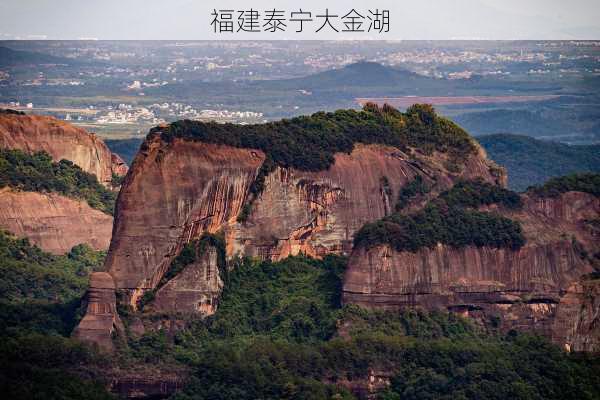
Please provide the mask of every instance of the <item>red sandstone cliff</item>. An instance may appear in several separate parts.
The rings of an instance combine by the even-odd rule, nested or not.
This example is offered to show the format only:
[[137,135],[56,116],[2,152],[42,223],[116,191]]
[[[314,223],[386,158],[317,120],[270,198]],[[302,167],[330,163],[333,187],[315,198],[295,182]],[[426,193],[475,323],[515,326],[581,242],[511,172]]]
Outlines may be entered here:
[[[8,230],[16,235],[28,237],[32,243],[51,253],[62,254],[69,251],[74,245],[85,243],[98,250],[106,250],[109,244],[112,230],[113,217],[93,208],[82,200],[77,200],[53,193],[48,194],[16,191],[6,188],[0,190],[0,228]],[[112,154],[105,144],[96,136],[69,124],[51,117],[0,112],[0,148],[20,149],[29,152],[45,151],[51,155],[54,160],[68,159],[86,171],[96,175],[99,181],[107,186],[111,184],[112,174],[125,175],[128,168],[118,155]]]
[[113,336],[118,333],[124,334],[125,330],[119,317],[117,312],[116,305],[115,284],[111,276],[105,272],[95,272],[90,275],[90,282],[87,294],[87,309],[84,317],[74,331],[73,336],[79,340],[95,344],[108,351],[114,351]]
[[588,284],[579,283],[581,276],[594,271],[586,254],[593,254],[600,250],[597,233],[587,228],[586,221],[597,219],[600,215],[600,199],[587,193],[567,192],[556,198],[541,198],[531,195],[523,195],[524,207],[519,211],[496,210],[509,217],[521,222],[527,241],[525,246],[516,251],[483,247],[454,248],[440,244],[434,248],[424,248],[415,253],[406,251],[398,252],[385,245],[355,249],[350,259],[344,282],[344,301],[368,307],[395,309],[407,306],[420,306],[430,309],[446,309],[477,318],[497,317],[502,321],[501,328],[505,330],[516,328],[536,331],[573,350],[580,351],[599,350],[598,339],[600,332],[597,290],[590,289]]
[[116,285],[134,308],[145,291],[154,290],[155,296],[149,307],[157,312],[210,314],[214,312],[222,286],[213,248],[161,287],[156,288],[175,257],[187,243],[205,233],[221,232],[226,239],[226,257],[241,255],[277,260],[302,252],[317,257],[330,253],[351,255],[344,283],[344,301],[368,307],[396,308],[413,306],[454,311],[484,321],[497,320],[503,330],[516,328],[536,331],[573,350],[598,350],[598,304],[596,283],[580,283],[580,277],[593,271],[589,255],[598,251],[598,234],[587,223],[600,215],[600,199],[586,193],[570,192],[555,198],[541,198],[530,194],[522,195],[524,206],[518,211],[487,207],[521,223],[527,240],[526,245],[518,250],[470,247],[458,249],[443,245],[415,252],[397,252],[386,246],[352,249],[353,236],[365,223],[379,219],[391,213],[396,193],[416,176],[421,176],[433,190],[415,199],[404,212],[412,212],[460,179],[480,179],[504,186],[506,178],[502,170],[489,161],[481,150],[466,157],[457,170],[443,153],[424,154],[416,149],[405,152],[388,146],[356,144],[351,154],[336,153],[334,164],[326,171],[313,172],[277,167],[265,178],[264,188],[254,201],[248,218],[239,223],[238,218],[250,195],[250,189],[265,159],[264,152],[176,138],[168,142],[153,134],[145,142],[125,180],[117,203],[113,233],[106,266]]
[[99,181],[107,186],[111,183],[113,173],[120,176],[124,176],[128,168],[122,159],[117,155],[112,153],[101,139],[83,129],[74,126],[68,123],[52,117],[33,115],[24,115],[8,113],[0,113],[0,148],[20,149],[29,152],[46,151],[56,161],[63,159],[69,160],[80,167],[85,171],[96,175]]
[[[113,236],[106,265],[118,288],[128,290],[133,305],[144,290],[155,288],[172,260],[184,244],[206,232],[223,231],[227,245],[227,256],[244,255],[276,260],[302,252],[315,256],[331,253],[349,254],[354,234],[364,223],[378,219],[390,213],[393,202],[388,193],[395,193],[418,173],[435,182],[438,190],[447,189],[456,179],[480,177],[491,182],[504,183],[504,175],[495,165],[487,160],[482,152],[468,156],[459,171],[451,172],[446,168],[447,155],[438,153],[428,156],[416,151],[409,155],[395,148],[378,145],[356,145],[352,154],[335,154],[335,163],[327,171],[309,172],[286,168],[277,168],[266,177],[264,189],[253,204],[252,211],[245,223],[236,221],[249,195],[249,190],[265,157],[261,151],[176,139],[170,143],[162,142],[159,135],[149,138],[138,154],[124,183],[117,203]],[[389,191],[382,187],[383,176],[389,183]],[[217,291],[221,288],[211,286],[209,291]]]
[[111,216],[89,206],[86,201],[73,199],[54,193],[45,193],[14,191],[8,188],[0,189],[0,227],[20,237],[27,237],[31,242],[46,251],[55,254],[64,254],[77,244],[85,243],[97,250],[104,250],[108,248],[110,240],[113,220]]

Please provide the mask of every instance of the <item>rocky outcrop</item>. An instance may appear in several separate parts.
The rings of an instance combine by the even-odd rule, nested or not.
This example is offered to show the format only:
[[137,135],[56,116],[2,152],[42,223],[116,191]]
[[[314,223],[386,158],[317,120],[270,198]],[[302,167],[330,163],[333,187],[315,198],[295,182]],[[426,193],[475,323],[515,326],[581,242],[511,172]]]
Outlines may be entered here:
[[589,352],[600,353],[600,280],[583,280],[572,284],[568,289],[566,293],[561,299],[557,307],[556,315],[552,329],[552,340],[563,345],[566,351]]
[[124,176],[128,168],[124,161],[116,154],[111,153],[107,146],[97,136],[63,121],[51,117],[32,115],[24,115],[9,113],[0,113],[0,148],[18,149],[28,152],[46,151],[56,161],[63,159],[69,160],[87,172],[96,175],[99,181],[107,186],[111,185],[112,175]]
[[228,257],[239,255],[278,260],[301,252],[318,257],[328,253],[349,254],[354,234],[364,223],[378,219],[390,213],[394,203],[389,193],[395,193],[418,174],[428,179],[437,190],[447,189],[456,179],[480,177],[491,182],[502,183],[506,180],[502,172],[481,153],[468,155],[459,171],[448,170],[448,155],[444,153],[424,154],[415,149],[409,154],[392,147],[356,144],[351,154],[337,153],[335,162],[328,170],[313,172],[278,167],[266,177],[264,189],[253,203],[251,212],[245,222],[239,222],[238,217],[248,200],[250,189],[265,158],[264,152],[180,139],[164,143],[159,135],[151,135],[138,154],[124,183],[117,204],[114,230],[106,266],[115,279],[117,288],[127,290],[133,306],[144,291],[156,288],[172,260],[186,243],[201,236],[205,232],[213,233],[221,231],[226,239]]
[[5,188],[0,190],[0,227],[20,237],[27,237],[31,242],[46,251],[55,254],[63,254],[71,250],[74,245],[85,243],[97,250],[107,250],[111,236],[113,217],[91,207],[84,201],[72,199],[55,193],[21,192]]
[[193,313],[205,316],[212,315],[216,310],[223,283],[219,272],[217,248],[210,246],[200,255],[198,260],[187,266],[176,276],[159,289],[151,306],[153,311],[160,312],[171,312],[187,314]]
[[558,343],[588,350],[587,343],[597,341],[599,327],[593,321],[597,317],[598,297],[593,295],[584,296],[578,279],[594,270],[587,254],[593,254],[600,249],[594,232],[586,228],[586,221],[597,219],[600,215],[600,199],[587,193],[569,192],[555,198],[539,198],[532,195],[524,195],[524,208],[520,211],[494,210],[522,223],[527,242],[520,250],[479,247],[454,248],[440,244],[433,248],[423,248],[416,252],[398,252],[385,245],[355,249],[350,259],[344,282],[344,302],[371,308],[395,309],[411,306],[419,306],[429,309],[445,309],[482,320],[494,320],[502,330],[517,329],[534,331],[552,338]]
[[87,309],[84,317],[74,331],[72,336],[80,340],[97,345],[103,349],[112,352],[114,349],[113,336],[118,333],[123,334],[124,328],[117,312],[116,305],[115,284],[110,274],[103,272],[95,272],[90,275],[90,282],[87,297]]
[[172,260],[186,243],[201,236],[203,232],[213,233],[235,223],[251,185],[264,159],[264,154],[256,151],[195,142],[176,141],[168,145],[155,138],[143,146],[123,184],[115,211],[117,216],[106,264],[108,270],[115,279],[118,288],[131,290],[133,299],[137,299],[143,290],[155,288],[168,268]]

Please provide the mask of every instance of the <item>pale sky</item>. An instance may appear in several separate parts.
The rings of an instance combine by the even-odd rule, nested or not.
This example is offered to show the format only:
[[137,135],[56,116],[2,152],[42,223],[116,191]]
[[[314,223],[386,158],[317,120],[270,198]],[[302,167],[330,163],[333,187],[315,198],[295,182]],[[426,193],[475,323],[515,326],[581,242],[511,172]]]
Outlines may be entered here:
[[[600,0],[340,0],[334,1],[318,0],[131,0],[0,0],[0,39],[79,39],[83,38],[112,39],[153,39],[176,40],[231,39],[386,39],[393,40],[416,39],[600,39]],[[311,11],[314,15],[323,13],[326,6],[332,13],[343,15],[353,8],[362,13],[375,8],[390,10],[390,32],[383,34],[348,34],[329,32],[314,33],[316,26],[302,34],[295,34],[292,29],[285,33],[233,34],[214,34],[210,25],[212,8],[222,9],[245,10],[253,8],[261,12],[274,7],[287,13],[298,10]]]

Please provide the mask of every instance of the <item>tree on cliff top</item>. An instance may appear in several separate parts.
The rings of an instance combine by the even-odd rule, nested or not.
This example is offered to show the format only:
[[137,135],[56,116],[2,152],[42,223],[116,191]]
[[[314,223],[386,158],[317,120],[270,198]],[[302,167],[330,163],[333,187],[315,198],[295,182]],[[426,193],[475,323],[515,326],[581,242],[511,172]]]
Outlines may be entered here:
[[389,145],[401,149],[418,148],[427,153],[434,151],[448,152],[458,163],[459,157],[476,150],[476,145],[469,135],[456,124],[436,114],[431,105],[413,105],[403,113],[386,104],[382,107],[369,103],[361,111],[351,110],[340,110],[333,112],[318,112],[309,116],[303,116],[262,124],[248,125],[224,124],[186,120],[174,122],[167,127],[156,128],[151,131],[150,136],[158,134],[167,142],[177,138],[229,145],[234,147],[260,149],[278,166],[314,171],[325,170],[334,162],[334,155],[339,152],[350,153],[356,143]]
[[39,192],[56,192],[69,197],[86,201],[92,207],[111,215],[113,214],[116,195],[99,183],[96,176],[86,172],[72,162],[64,159],[58,162],[54,162],[49,154],[45,152],[30,154],[14,149],[0,149],[0,188],[8,186],[19,190]]

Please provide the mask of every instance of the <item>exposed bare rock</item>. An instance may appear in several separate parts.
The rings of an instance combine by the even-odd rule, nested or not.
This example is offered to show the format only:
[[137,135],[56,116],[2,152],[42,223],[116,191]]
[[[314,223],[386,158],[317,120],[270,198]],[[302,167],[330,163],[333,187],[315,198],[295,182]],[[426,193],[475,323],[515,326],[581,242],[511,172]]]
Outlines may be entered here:
[[156,138],[142,147],[122,187],[116,208],[117,217],[106,265],[113,276],[119,289],[129,289],[133,305],[145,290],[155,288],[172,261],[186,243],[201,236],[203,232],[216,232],[226,226],[234,224],[247,196],[250,187],[264,159],[263,152],[202,143],[178,141],[168,145]]
[[155,299],[152,304],[152,310],[159,312],[196,313],[206,316],[214,314],[216,310],[220,293],[223,287],[223,282],[220,277],[219,273],[217,249],[210,245],[203,254],[199,255],[199,259],[195,262],[185,267],[184,270],[157,291]]
[[73,336],[82,341],[94,344],[107,351],[114,351],[113,336],[116,333],[124,333],[124,328],[118,315],[116,307],[115,284],[110,274],[103,272],[95,272],[90,275],[90,283],[87,295],[87,309],[84,317],[74,331]]
[[[310,172],[278,167],[266,177],[264,189],[254,202],[248,220],[238,223],[238,217],[249,196],[249,190],[265,158],[261,151],[176,139],[168,143],[161,141],[160,135],[154,135],[142,146],[123,185],[116,208],[115,226],[106,266],[115,279],[117,287],[128,292],[130,303],[134,306],[144,291],[155,288],[173,259],[185,244],[207,232],[223,232],[227,246],[227,256],[244,255],[276,260],[301,253],[319,256],[329,253],[349,254],[354,233],[365,223],[382,217],[390,212],[391,202],[382,186],[382,178],[386,178],[391,192],[395,193],[418,174],[424,176],[439,190],[448,189],[456,179],[480,177],[488,182],[505,183],[505,177],[502,170],[486,159],[482,153],[467,155],[461,170],[448,171],[448,155],[440,153],[425,155],[416,150],[409,155],[393,147],[357,144],[351,154],[336,153],[334,164],[326,171]],[[160,296],[163,300],[169,297],[166,290]],[[212,296],[212,287],[206,294],[207,299]],[[181,283],[174,282],[172,286],[181,287]]]
[[[411,306],[420,306],[430,309],[446,309],[479,319],[497,318],[502,329],[520,329],[534,331],[553,338],[562,344],[567,343],[580,349],[590,349],[587,343],[597,341],[599,333],[597,323],[592,323],[598,314],[598,298],[594,295],[583,296],[579,279],[594,270],[587,256],[600,250],[597,237],[585,227],[585,220],[597,219],[600,214],[600,199],[586,193],[570,192],[553,199],[538,198],[528,195],[524,197],[524,208],[520,211],[495,210],[521,222],[528,243],[518,250],[477,247],[455,248],[440,244],[433,248],[423,248],[416,252],[396,252],[386,244],[370,248],[358,247],[352,254],[344,281],[344,302],[375,308],[395,309]],[[557,321],[557,309],[562,310]]]
[[86,202],[73,199],[57,194],[32,192],[14,191],[8,188],[0,189],[0,227],[20,237],[27,237],[34,244],[46,251],[55,254],[63,254],[71,250],[74,245],[85,243],[97,250],[106,250],[109,245],[112,229],[113,217],[91,207]]
[[567,351],[573,351],[600,352],[600,280],[582,280],[584,281],[574,283],[569,287],[566,294],[562,297],[558,306],[555,320],[553,325],[552,334],[553,341],[564,346]]
[[492,164],[483,158],[472,156],[465,160],[465,167],[460,175],[451,173],[444,168],[445,155],[439,154],[429,157],[416,154],[412,157],[394,148],[385,146],[357,144],[351,154],[335,154],[335,163],[326,171],[310,172],[278,168],[266,178],[264,191],[254,204],[253,212],[246,223],[231,225],[225,228],[228,246],[228,255],[238,254],[276,260],[301,253],[319,257],[329,253],[350,254],[354,233],[366,223],[379,219],[393,211],[393,203],[382,187],[382,177],[389,183],[388,192],[397,193],[399,189],[418,175],[436,179],[435,185],[438,190],[447,189],[459,175],[465,178],[479,176],[494,183],[497,179],[492,174]]
[[95,135],[61,120],[47,116],[25,115],[2,113],[0,117],[0,148],[18,149],[28,152],[46,151],[56,161],[63,159],[69,160],[80,167],[85,171],[95,175],[101,183],[110,186],[113,173],[123,177],[127,171],[127,167],[123,160],[117,155],[112,153],[100,138]]

